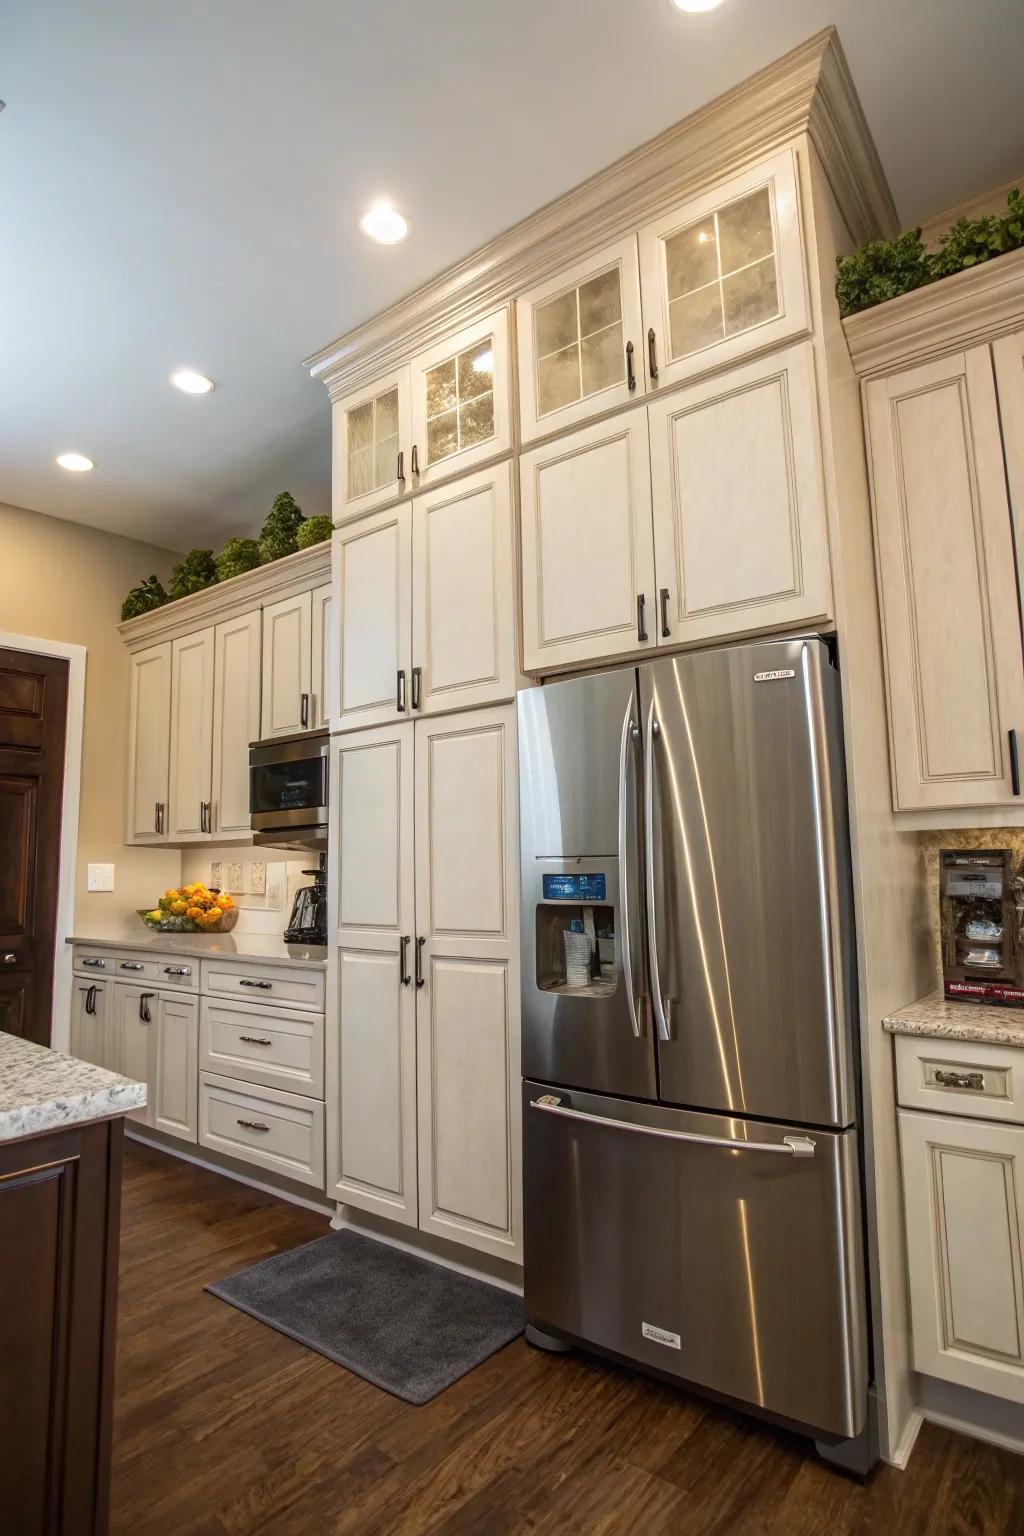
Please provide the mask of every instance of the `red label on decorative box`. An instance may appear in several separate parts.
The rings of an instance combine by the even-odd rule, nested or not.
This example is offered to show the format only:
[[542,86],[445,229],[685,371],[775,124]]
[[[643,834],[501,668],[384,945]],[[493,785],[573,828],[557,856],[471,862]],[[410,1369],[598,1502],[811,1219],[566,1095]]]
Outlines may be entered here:
[[1010,984],[990,982],[970,982],[947,979],[944,985],[945,996],[953,1000],[972,1001],[996,1005],[1024,1007],[1024,989]]

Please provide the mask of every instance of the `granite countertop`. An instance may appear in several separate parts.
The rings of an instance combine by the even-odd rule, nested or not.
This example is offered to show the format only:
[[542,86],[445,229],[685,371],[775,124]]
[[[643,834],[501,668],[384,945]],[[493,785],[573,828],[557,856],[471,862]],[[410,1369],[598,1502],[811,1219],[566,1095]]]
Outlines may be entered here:
[[287,945],[282,938],[271,935],[248,934],[157,933],[147,929],[138,918],[119,929],[99,936],[78,932],[66,941],[98,948],[152,952],[164,955],[216,958],[235,958],[256,962],[326,967],[327,947]]
[[146,1105],[147,1086],[100,1067],[0,1031],[0,1141],[12,1141],[72,1124],[79,1124],[114,1117]]
[[941,990],[936,990],[914,1003],[897,1011],[883,1019],[883,1027],[891,1033],[1020,1047],[1024,1049],[1024,1009],[987,1004],[946,1000]]

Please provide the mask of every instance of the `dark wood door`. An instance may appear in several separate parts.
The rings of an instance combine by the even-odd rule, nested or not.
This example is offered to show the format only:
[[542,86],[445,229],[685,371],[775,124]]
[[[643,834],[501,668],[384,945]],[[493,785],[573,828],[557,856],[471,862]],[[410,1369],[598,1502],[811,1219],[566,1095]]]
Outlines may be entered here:
[[68,676],[67,661],[0,648],[0,1030],[49,1045],[56,924]]

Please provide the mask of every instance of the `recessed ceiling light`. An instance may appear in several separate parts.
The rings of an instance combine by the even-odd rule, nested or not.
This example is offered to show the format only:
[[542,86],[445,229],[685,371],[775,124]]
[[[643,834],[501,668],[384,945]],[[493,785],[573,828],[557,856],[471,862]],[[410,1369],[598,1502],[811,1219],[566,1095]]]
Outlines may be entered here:
[[197,395],[209,393],[214,389],[214,382],[209,378],[193,370],[185,368],[178,370],[171,375],[171,382],[180,390],[186,393]]
[[63,469],[74,472],[82,472],[91,471],[94,467],[94,462],[86,456],[76,452],[68,452],[58,455],[56,461]]
[[707,12],[717,7],[723,0],[672,0],[676,7],[684,12],[696,13]]
[[360,227],[368,236],[379,243],[394,244],[404,239],[408,231],[408,224],[405,218],[387,202],[377,202],[360,219]]

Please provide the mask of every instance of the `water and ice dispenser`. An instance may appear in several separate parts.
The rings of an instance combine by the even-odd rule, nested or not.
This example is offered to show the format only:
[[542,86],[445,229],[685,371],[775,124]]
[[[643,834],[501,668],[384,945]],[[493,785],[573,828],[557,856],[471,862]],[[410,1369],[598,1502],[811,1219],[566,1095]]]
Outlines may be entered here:
[[608,997],[615,992],[617,976],[614,904],[610,897],[606,870],[589,872],[540,872],[540,897],[535,906],[535,980],[541,991],[581,997]]

